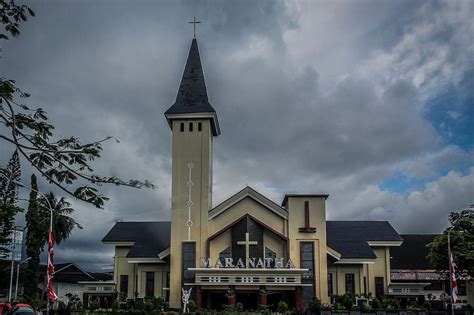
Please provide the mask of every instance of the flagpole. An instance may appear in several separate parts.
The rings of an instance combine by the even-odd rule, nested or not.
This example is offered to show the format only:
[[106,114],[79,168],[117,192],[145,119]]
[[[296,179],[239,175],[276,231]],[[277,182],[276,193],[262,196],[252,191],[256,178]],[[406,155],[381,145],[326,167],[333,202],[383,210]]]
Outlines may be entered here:
[[[50,282],[49,275],[49,271],[51,255],[49,245],[52,240],[51,239],[52,228],[53,218],[53,213],[51,205],[50,207],[51,211],[50,212],[50,224],[48,234],[48,255],[47,266],[46,270],[47,274],[48,288],[49,286],[49,280]],[[49,291],[47,293],[47,307],[46,314],[49,315],[49,304],[50,300]],[[48,200],[48,205],[50,205],[49,202]]]
[[450,239],[451,227],[448,231],[448,254],[449,266],[449,270],[450,280],[449,278],[450,288],[451,306],[451,314],[454,315],[454,302],[452,280],[453,279],[452,270],[451,247],[450,249]]

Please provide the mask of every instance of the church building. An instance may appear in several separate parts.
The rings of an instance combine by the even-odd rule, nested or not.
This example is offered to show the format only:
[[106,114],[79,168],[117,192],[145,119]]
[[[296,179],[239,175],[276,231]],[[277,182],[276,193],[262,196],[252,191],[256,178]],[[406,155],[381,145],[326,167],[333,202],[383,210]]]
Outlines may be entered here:
[[[250,187],[244,187],[215,207],[212,203],[213,163],[213,139],[221,134],[217,112],[209,102],[196,38],[192,42],[175,103],[164,114],[172,133],[172,174],[171,221],[117,222],[101,241],[115,246],[114,267],[114,281],[119,292],[129,298],[143,298],[147,296],[162,296],[168,301],[171,308],[181,308],[183,290],[191,290],[191,298],[197,306],[209,309],[221,309],[223,305],[235,305],[240,302],[247,309],[257,309],[262,305],[274,305],[283,300],[292,308],[305,309],[316,297],[324,303],[330,303],[330,295],[342,295],[347,292],[374,297],[386,294],[390,283],[390,247],[402,245],[402,238],[387,221],[326,221],[326,201],[330,195],[323,193],[286,194],[281,202],[271,200]],[[159,218],[146,218],[153,221]]]

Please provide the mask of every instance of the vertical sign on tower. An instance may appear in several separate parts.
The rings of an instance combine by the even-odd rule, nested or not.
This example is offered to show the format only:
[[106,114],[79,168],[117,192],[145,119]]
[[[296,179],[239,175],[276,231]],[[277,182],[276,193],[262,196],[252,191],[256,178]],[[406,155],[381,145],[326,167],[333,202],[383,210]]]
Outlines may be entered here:
[[188,180],[187,184],[188,190],[188,199],[187,203],[188,211],[188,219],[186,223],[186,225],[188,229],[188,241],[192,240],[191,239],[191,228],[193,224],[193,222],[191,219],[191,209],[193,205],[192,198],[192,188],[193,184],[192,179],[192,173],[193,163],[189,162],[187,165],[188,169]]

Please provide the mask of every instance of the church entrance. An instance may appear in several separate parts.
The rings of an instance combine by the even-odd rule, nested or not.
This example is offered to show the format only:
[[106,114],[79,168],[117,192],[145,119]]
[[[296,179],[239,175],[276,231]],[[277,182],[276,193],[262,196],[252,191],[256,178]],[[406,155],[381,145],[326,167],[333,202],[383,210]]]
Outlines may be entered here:
[[204,290],[203,293],[203,305],[205,309],[219,311],[223,309],[223,306],[228,304],[228,299],[225,291],[212,291]]
[[244,310],[258,310],[258,292],[252,291],[254,292],[251,291],[247,292],[240,292],[236,293],[236,302],[242,304]]
[[278,305],[279,302],[282,301],[286,303],[290,309],[295,307],[296,305],[294,298],[294,291],[278,291],[274,292],[271,292],[267,297],[267,304],[269,308],[273,311],[277,311]]

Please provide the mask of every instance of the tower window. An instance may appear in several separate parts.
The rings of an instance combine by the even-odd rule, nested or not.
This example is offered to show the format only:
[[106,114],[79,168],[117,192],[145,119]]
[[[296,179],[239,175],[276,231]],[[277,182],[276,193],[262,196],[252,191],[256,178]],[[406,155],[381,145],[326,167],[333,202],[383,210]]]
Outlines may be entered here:
[[192,132],[193,130],[193,124],[191,121],[189,124],[189,131]]
[[198,131],[201,132],[202,130],[202,124],[200,121],[198,124]]
[[181,123],[180,126],[180,131],[183,132],[184,132],[184,123]]

